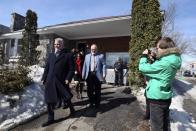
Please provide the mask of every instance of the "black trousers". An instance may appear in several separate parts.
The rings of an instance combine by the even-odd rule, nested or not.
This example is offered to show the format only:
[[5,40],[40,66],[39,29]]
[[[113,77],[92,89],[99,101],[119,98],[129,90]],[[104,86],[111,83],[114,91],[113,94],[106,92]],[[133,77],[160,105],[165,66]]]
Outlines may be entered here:
[[82,94],[83,90],[83,88],[84,84],[80,81],[79,82],[76,86],[76,92]]
[[115,85],[119,85],[119,86],[123,85],[123,71],[115,71]]
[[90,72],[88,76],[86,81],[87,83],[87,96],[88,94],[90,104],[93,105],[95,104],[95,106],[99,106],[100,105],[101,97],[101,83],[97,77],[96,76],[94,72]]
[[148,99],[146,97],[146,116],[145,114],[146,118],[146,119],[150,119],[150,103]]
[[[47,103],[48,119],[48,121],[54,120],[54,111],[56,103]],[[66,101],[68,106],[70,110],[70,113],[73,113],[74,111],[74,110],[71,100],[67,100],[69,101]]]
[[151,131],[169,131],[169,107],[171,103],[172,102],[168,102],[164,104],[160,104],[162,105],[153,103],[150,102],[150,119],[151,127]]
[[[58,93],[58,102],[57,105],[58,107],[61,107],[62,103],[64,104],[64,106],[69,104],[67,104],[67,101],[69,101],[69,100],[67,100],[67,98],[65,96],[66,96],[66,94],[62,94],[62,91],[61,91],[57,88],[57,93]],[[70,99],[73,97],[73,94],[71,92],[70,88],[69,88],[69,85],[65,85],[65,88],[67,92],[70,95],[71,98]],[[72,105],[72,102],[71,105]],[[60,92],[61,92],[61,93]],[[71,102],[71,101],[70,101]]]
[[54,115],[55,103],[47,103],[47,107],[48,115],[48,121],[50,121],[54,120]]

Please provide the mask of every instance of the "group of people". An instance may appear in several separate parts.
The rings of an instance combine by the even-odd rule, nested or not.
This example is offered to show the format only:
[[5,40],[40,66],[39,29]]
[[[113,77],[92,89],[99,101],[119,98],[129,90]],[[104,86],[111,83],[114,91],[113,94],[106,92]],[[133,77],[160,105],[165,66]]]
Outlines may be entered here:
[[[101,99],[101,85],[105,78],[106,73],[105,66],[104,55],[97,52],[97,44],[92,44],[90,48],[90,53],[86,54],[84,59],[82,61],[80,54],[77,54],[75,60],[72,53],[64,49],[64,43],[62,38],[56,38],[54,44],[55,51],[49,55],[43,76],[42,81],[45,86],[45,100],[47,104],[48,114],[48,121],[42,125],[46,126],[54,122],[54,112],[55,104],[60,100],[64,100],[70,110],[70,114],[73,115],[75,111],[71,101],[72,96],[73,96],[69,88],[69,84],[74,74],[80,74],[79,75],[80,80],[77,80],[80,82],[81,79],[85,80],[87,84],[87,93],[89,100],[89,107],[99,107]],[[151,131],[169,131],[169,109],[171,102],[172,96],[172,92],[171,83],[177,71],[181,66],[181,61],[180,50],[176,46],[174,42],[171,38],[167,37],[163,37],[158,40],[157,45],[152,51],[147,50],[149,49],[144,50],[140,59],[139,64],[139,71],[145,76],[147,85],[145,90],[145,94],[147,103],[147,109],[146,118],[150,120],[150,127]],[[121,61],[120,59],[115,63],[114,68],[115,72],[122,71]],[[119,79],[116,79],[115,84],[122,84],[122,74],[119,73]],[[75,69],[74,66],[76,63],[77,67]],[[74,79],[77,79],[77,75],[75,77]],[[81,93],[80,91],[77,92]]]
[[73,95],[70,90],[69,85],[73,77],[76,82],[76,90],[78,98],[82,98],[82,89],[83,85],[82,80],[85,80],[87,84],[87,93],[89,100],[90,105],[89,106],[90,108],[94,107],[98,108],[100,106],[101,96],[101,85],[105,78],[105,65],[104,56],[98,52],[97,45],[93,43],[90,49],[90,53],[86,54],[85,59],[83,59],[82,54],[74,52],[67,51],[64,47],[64,40],[61,38],[56,38],[54,41],[54,52],[50,53],[48,57],[43,75],[41,80],[43,85],[45,85],[45,101],[47,105],[48,116],[48,120],[41,125],[44,127],[54,123],[54,110],[57,104],[63,102],[65,106],[70,108],[70,115],[75,115],[75,110],[71,101]]

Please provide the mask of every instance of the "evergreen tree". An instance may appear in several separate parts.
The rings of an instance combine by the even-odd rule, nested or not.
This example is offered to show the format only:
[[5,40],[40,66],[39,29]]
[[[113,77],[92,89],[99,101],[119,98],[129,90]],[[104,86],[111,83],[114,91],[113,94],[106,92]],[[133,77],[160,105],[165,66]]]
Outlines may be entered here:
[[157,0],[148,0],[147,4],[146,5],[146,9],[148,14],[147,15],[147,23],[145,39],[147,46],[148,47],[155,47],[156,45],[157,40],[161,37],[161,32],[163,19],[163,15],[162,15],[159,7],[160,7],[159,1]]
[[3,62],[4,56],[3,48],[0,44],[0,65],[2,65],[4,61]]
[[144,86],[144,81],[143,76],[139,73],[138,68],[138,63],[143,51],[147,48],[154,47],[156,43],[155,42],[161,35],[161,29],[162,17],[161,13],[159,9],[159,1],[157,0],[133,0],[131,16],[132,16],[131,23],[131,39],[129,47],[130,58],[130,70],[129,81],[131,85]]
[[23,37],[21,43],[22,41],[21,56],[20,63],[25,66],[30,65],[37,64],[38,61],[39,51],[36,50],[36,49],[39,44],[39,35],[37,33],[37,14],[34,12],[30,10],[28,10],[26,14],[25,23],[25,28],[23,32]]

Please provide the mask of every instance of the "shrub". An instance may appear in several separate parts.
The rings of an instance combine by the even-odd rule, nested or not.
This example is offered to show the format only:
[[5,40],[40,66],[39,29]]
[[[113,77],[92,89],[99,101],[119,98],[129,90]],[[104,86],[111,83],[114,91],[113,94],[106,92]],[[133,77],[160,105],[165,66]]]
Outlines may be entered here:
[[21,66],[18,66],[17,68],[13,70],[14,69],[1,69],[0,72],[0,92],[4,94],[8,94],[18,92],[22,90],[29,84],[30,84],[31,80],[31,79],[27,77],[27,75],[29,72],[29,70]]

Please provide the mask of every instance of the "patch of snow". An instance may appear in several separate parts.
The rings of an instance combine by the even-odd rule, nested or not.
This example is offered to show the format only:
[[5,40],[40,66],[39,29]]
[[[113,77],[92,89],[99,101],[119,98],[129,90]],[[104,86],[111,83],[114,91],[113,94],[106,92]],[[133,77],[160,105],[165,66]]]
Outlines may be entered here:
[[40,82],[44,69],[38,66],[39,65],[36,65],[29,67],[30,71],[31,72],[27,75],[36,83],[29,85],[31,86],[26,87],[24,91],[18,93],[13,95],[6,95],[0,94],[0,101],[1,99],[0,110],[1,114],[0,115],[0,130],[7,130],[17,125],[22,122],[26,121],[29,119],[31,119],[36,116],[46,111],[46,106],[44,100],[44,91],[43,86],[39,85],[38,83]]
[[10,98],[14,100],[19,100],[19,96],[17,95],[15,95]]
[[182,95],[177,95],[175,91],[174,93],[176,94],[174,98],[173,96],[171,107],[170,105],[170,111],[171,131],[196,131],[196,124],[195,124],[193,119],[192,116],[183,109],[183,101],[184,99]]
[[[183,100],[184,100],[183,96],[178,94],[174,91],[174,97],[172,98],[172,102],[170,108],[170,123],[171,131],[196,131],[196,125],[195,121],[192,116],[183,109]],[[140,103],[143,109],[145,109],[145,103],[144,90],[146,89],[142,89],[138,92],[137,93],[137,99]],[[189,92],[193,93],[195,96],[195,89]]]
[[8,102],[4,102],[0,103],[0,105],[1,108],[6,108],[10,106],[10,103]]
[[42,75],[44,71],[44,68],[41,68],[41,67],[37,65],[34,65],[29,67],[30,71],[29,75],[28,73],[28,77],[29,77],[35,82],[40,82],[41,80]]
[[0,113],[1,111],[0,120],[0,130],[7,130],[11,128],[12,128],[20,123],[28,120],[31,119],[36,116],[41,114],[46,111],[46,106],[44,100],[44,91],[43,87],[36,83],[35,83],[25,88],[26,89],[22,92],[20,92],[15,95],[10,96],[6,95],[0,94],[0,100],[1,98],[4,102],[4,104],[3,105],[1,101],[0,108]]

